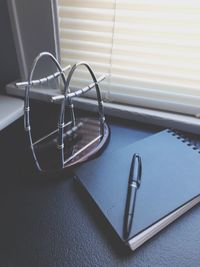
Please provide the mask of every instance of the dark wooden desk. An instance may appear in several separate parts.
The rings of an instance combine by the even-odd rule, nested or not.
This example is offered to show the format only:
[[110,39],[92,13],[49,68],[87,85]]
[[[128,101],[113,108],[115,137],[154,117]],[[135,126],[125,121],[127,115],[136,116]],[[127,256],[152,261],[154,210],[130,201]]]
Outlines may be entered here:
[[[1,170],[0,183],[0,266],[5,267],[46,267],[60,267],[64,266],[71,267],[97,267],[154,266],[182,266],[200,266],[200,207],[197,206],[134,252],[129,251],[121,242],[87,196],[77,187],[71,175],[64,177],[55,176],[53,180],[40,180],[30,171],[24,171],[27,161],[24,151],[24,133],[21,119],[13,125],[5,130],[0,136],[1,152],[1,159],[0,166]],[[159,130],[158,128],[140,124],[111,120],[112,137],[107,150],[114,150],[148,136]],[[7,141],[11,137],[11,144]]]

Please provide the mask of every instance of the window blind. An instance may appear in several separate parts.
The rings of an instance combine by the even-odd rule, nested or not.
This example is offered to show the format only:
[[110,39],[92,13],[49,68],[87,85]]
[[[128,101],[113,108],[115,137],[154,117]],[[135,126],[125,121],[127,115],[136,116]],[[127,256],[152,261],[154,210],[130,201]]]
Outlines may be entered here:
[[[195,0],[171,0],[165,1],[157,0],[58,0],[58,9],[61,55],[62,65],[73,64],[79,61],[87,61],[97,73],[106,73],[110,76],[102,85],[105,100],[112,102],[163,110],[198,116],[200,112],[200,2]],[[74,87],[86,86],[89,77],[87,73],[80,69],[75,75],[73,82]]]

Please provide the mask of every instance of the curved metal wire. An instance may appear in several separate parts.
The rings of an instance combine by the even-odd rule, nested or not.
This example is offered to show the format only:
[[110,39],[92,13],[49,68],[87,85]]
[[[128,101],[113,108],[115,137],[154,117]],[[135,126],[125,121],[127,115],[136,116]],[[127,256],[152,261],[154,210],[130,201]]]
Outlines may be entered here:
[[[30,115],[29,117],[30,109],[29,101],[30,95],[30,89],[33,84],[33,75],[36,67],[40,59],[44,57],[49,57],[56,66],[58,70],[64,85],[63,101],[61,103],[58,123],[58,127],[57,131],[58,133],[57,140],[58,162],[58,168],[64,168],[65,161],[64,156],[64,135],[65,117],[66,103],[70,110],[72,128],[76,129],[76,123],[73,105],[72,102],[72,98],[80,95],[85,93],[94,87],[96,88],[97,99],[98,103],[98,109],[100,125],[100,135],[101,141],[104,136],[104,126],[105,120],[103,107],[103,103],[98,83],[106,77],[103,76],[99,78],[101,79],[97,79],[92,69],[87,63],[83,62],[78,63],[73,66],[68,75],[67,80],[64,73],[64,72],[59,63],[56,59],[51,53],[47,52],[42,52],[37,56],[33,62],[26,87],[25,88],[24,113],[24,127],[28,134],[31,148],[33,157],[37,167],[39,171],[43,171],[37,159],[33,142],[32,137],[31,130]],[[87,87],[77,91],[74,93],[70,93],[70,89],[69,86],[73,75],[75,71],[79,66],[84,66],[89,72],[93,80],[93,84],[92,84]]]
[[[42,168],[41,168],[36,156],[33,143],[31,131],[30,117],[29,114],[30,110],[29,99],[30,89],[32,85],[33,75],[36,67],[40,59],[44,57],[49,57],[56,66],[60,73],[61,78],[65,88],[66,88],[66,80],[65,75],[58,61],[57,60],[51,53],[47,52],[41,52],[34,60],[31,69],[28,79],[28,84],[25,89],[24,111],[24,128],[28,133],[30,144],[34,160],[39,170],[42,171]],[[75,118],[74,113],[73,106],[70,106],[70,110],[72,122],[75,126]],[[63,149],[61,149],[60,154],[60,158],[61,166],[64,160],[64,153]],[[66,92],[70,93],[69,87]],[[62,107],[61,110],[63,109]]]
[[[104,125],[105,119],[104,114],[103,103],[99,87],[97,79],[92,69],[87,63],[83,62],[79,62],[72,67],[69,73],[65,84],[64,91],[64,98],[61,105],[61,110],[58,125],[58,149],[64,150],[64,140],[63,136],[64,118],[66,102],[69,102],[66,104],[71,105],[71,98],[68,98],[67,95],[69,91],[69,86],[73,75],[76,69],[80,66],[85,66],[86,68],[89,72],[95,84],[96,92],[97,93],[98,109],[100,124],[100,133],[103,138],[104,134]],[[62,157],[63,162],[62,163],[62,168],[64,165],[64,157]]]

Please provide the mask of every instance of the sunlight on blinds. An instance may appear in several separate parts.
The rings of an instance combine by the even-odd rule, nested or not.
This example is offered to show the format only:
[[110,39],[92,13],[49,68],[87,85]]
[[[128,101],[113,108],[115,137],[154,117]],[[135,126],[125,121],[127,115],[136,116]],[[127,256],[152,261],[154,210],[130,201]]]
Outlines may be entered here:
[[[200,113],[200,2],[193,0],[171,0],[165,1],[157,0],[86,0],[58,0],[58,9],[62,65],[71,64],[84,60],[89,63],[97,73],[109,73],[109,78],[103,85],[103,90],[107,101],[176,112],[194,115]],[[76,87],[85,86],[88,75],[81,69],[76,74],[72,85]]]

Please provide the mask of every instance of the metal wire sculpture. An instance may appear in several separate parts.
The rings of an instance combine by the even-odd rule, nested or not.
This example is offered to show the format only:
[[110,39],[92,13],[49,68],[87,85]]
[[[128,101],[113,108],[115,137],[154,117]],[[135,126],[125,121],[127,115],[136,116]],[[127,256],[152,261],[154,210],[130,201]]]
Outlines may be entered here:
[[[57,171],[69,168],[92,158],[104,149],[109,139],[110,131],[105,119],[102,99],[99,84],[107,76],[103,75],[97,79],[91,67],[87,63],[83,62],[77,63],[70,69],[70,65],[63,69],[62,69],[56,58],[51,54],[47,52],[43,52],[38,55],[33,62],[33,64],[27,82],[16,83],[16,86],[21,87],[25,87],[24,114],[24,128],[28,135],[31,150],[37,169],[42,172]],[[64,86],[64,90],[62,94],[51,97],[51,102],[60,102],[60,108],[57,129],[44,136],[37,141],[33,142],[30,118],[30,106],[29,102],[30,96],[30,90],[32,86],[41,84],[60,77]],[[86,117],[76,118],[72,101],[75,98],[87,93],[95,87],[97,96],[98,108],[98,117],[100,118]],[[93,81],[92,83],[85,87],[73,92],[70,91],[70,83],[74,73],[80,66],[84,66],[89,73]],[[33,80],[33,76],[37,65],[41,58],[48,57],[56,65],[58,72],[38,80]],[[70,120],[65,123],[65,118],[66,106],[70,113]],[[66,78],[64,71],[69,70],[70,70]]]

